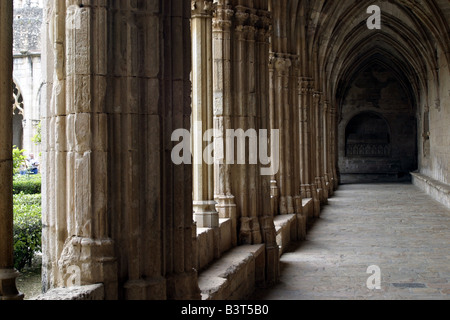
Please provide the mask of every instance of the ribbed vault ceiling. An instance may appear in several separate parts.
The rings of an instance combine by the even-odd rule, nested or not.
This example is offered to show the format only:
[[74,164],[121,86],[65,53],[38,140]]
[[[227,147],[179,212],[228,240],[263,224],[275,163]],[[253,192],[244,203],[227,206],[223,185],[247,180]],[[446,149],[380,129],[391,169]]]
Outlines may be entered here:
[[[450,50],[450,30],[449,26],[450,0],[389,0],[379,1],[355,0],[271,0],[269,6],[274,18],[274,35],[271,48],[274,52],[298,55],[302,63],[304,75],[315,79],[319,86],[317,89],[327,93],[327,98],[338,104],[346,91],[346,86],[356,74],[375,61],[394,72],[413,101],[420,101],[420,94],[427,91],[430,81],[437,81],[439,72],[449,72]],[[369,16],[366,9],[373,4],[379,5],[382,12],[382,30],[369,30],[366,23]]]

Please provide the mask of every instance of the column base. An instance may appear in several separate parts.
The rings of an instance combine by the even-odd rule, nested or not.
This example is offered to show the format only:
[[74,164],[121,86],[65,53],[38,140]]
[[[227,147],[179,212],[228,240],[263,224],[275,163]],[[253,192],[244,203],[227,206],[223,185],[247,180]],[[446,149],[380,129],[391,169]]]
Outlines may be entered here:
[[263,239],[261,232],[260,224],[257,217],[242,217],[240,220],[241,223],[239,235],[239,243],[242,245],[253,245],[262,243]]
[[280,197],[280,207],[279,209],[280,215],[294,214],[295,212],[295,205],[294,198],[291,196],[284,196]]
[[312,186],[308,184],[305,184],[301,185],[301,196],[303,199],[312,198],[311,187]]
[[96,239],[76,237],[67,239],[57,265],[59,274],[59,287],[83,286],[101,283],[103,283],[105,290],[105,300],[117,300],[118,296],[117,261],[115,254],[114,242],[110,239]]
[[270,286],[278,282],[280,269],[279,262],[279,257],[280,257],[278,245],[276,241],[276,232],[273,217],[269,216],[259,217],[259,220],[262,232],[262,239],[265,245],[265,255],[266,265],[265,270],[266,274],[265,279],[265,286]]
[[327,180],[326,180],[325,176],[324,176],[320,177],[320,178],[322,186],[323,196],[323,203],[324,205],[328,204],[329,193],[327,184]]
[[329,176],[327,172],[324,177],[328,192],[328,198],[331,198],[334,194],[334,185],[333,178]]
[[217,202],[216,208],[219,214],[219,218],[227,219],[231,219],[232,226],[231,229],[231,237],[233,246],[237,246],[237,219],[235,197],[231,196],[220,195],[215,197]]
[[12,269],[0,269],[0,301],[18,301],[24,299],[24,294],[18,292],[16,285],[16,279],[20,274],[16,270]]
[[313,200],[314,206],[314,215],[313,213],[314,218],[318,218],[320,217],[321,205],[317,187],[315,184],[312,184],[311,187],[311,192]]
[[219,228],[219,214],[216,208],[216,201],[193,201],[194,220],[197,224],[197,228]]
[[299,195],[295,195],[293,199],[294,201],[294,210],[296,214],[302,214],[303,212],[302,197]]

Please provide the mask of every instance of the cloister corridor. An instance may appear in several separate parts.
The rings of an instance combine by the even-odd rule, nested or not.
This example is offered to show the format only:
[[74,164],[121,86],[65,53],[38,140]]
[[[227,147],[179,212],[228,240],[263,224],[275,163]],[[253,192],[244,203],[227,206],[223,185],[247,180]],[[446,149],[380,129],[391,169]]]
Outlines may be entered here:
[[[421,191],[416,186],[406,184],[358,184],[341,186],[334,196],[324,208],[320,219],[315,222],[304,242],[294,244],[289,251],[281,257],[280,282],[271,289],[257,291],[253,298],[257,300],[346,300],[363,299],[389,300],[450,299],[450,267],[448,263],[450,256],[450,231],[448,227],[450,220],[450,210]],[[381,290],[371,290],[367,289],[367,281],[371,274],[367,273],[368,266],[379,266],[381,273]]]
[[[20,274],[15,264],[16,245],[14,199],[14,159],[10,150],[41,126],[39,151],[41,179],[41,211],[39,224],[42,293],[35,300],[178,301],[216,301],[340,299],[449,299],[450,291],[450,93],[450,0],[329,1],[307,0],[0,0],[0,301],[28,299],[15,284]],[[18,33],[25,33],[27,41],[40,37],[40,68],[26,69],[32,52],[16,42]],[[40,76],[31,100],[24,94],[36,86],[15,79],[19,70]],[[42,27],[27,35],[25,12],[42,20]],[[40,112],[27,113],[33,109],[29,101],[39,102]],[[367,283],[379,284],[381,289],[369,289]],[[25,114],[13,115],[16,108]]]

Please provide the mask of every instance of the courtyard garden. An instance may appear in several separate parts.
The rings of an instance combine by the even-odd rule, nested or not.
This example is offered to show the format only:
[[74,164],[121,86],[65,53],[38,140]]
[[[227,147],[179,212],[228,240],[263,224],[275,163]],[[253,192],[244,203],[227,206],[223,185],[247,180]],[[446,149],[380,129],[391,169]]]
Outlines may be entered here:
[[13,231],[14,237],[14,267],[21,273],[17,281],[17,286],[20,292],[24,293],[27,300],[41,294],[41,267],[42,263],[41,254],[42,245],[41,243],[42,231],[41,186],[41,174],[30,174],[27,172],[20,174],[21,167],[25,160],[23,156],[23,151],[15,149],[13,156],[14,160],[15,174],[13,180],[13,199],[14,227]]

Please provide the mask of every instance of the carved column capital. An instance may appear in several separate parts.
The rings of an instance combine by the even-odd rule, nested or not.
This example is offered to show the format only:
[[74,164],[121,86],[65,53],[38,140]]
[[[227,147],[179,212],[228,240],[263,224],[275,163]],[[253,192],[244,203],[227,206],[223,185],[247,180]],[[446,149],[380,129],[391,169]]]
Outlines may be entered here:
[[249,17],[249,25],[253,26],[257,26],[256,25],[260,19],[260,18],[256,13],[256,11],[252,11],[254,12],[250,12]]
[[271,64],[272,64],[274,69],[282,76],[287,75],[288,71],[289,73],[289,68],[290,68],[292,64],[291,60],[286,58],[274,56],[272,59]]
[[219,3],[220,4],[217,4],[216,8],[213,13],[213,31],[229,31],[231,28],[232,22],[231,20],[234,14],[234,11],[227,5],[223,5]]
[[243,26],[249,17],[250,16],[249,13],[246,12],[246,8],[242,6],[236,6],[235,9],[236,9],[235,13],[235,17],[237,26]]
[[330,112],[330,104],[328,100],[324,100],[323,103],[323,107],[325,112],[328,113]]
[[272,23],[272,17],[270,12],[269,11],[259,10],[258,13],[259,18],[259,22],[261,26],[261,28],[269,29],[271,27]]
[[197,18],[210,18],[212,17],[213,9],[213,0],[191,0],[191,7],[192,19]]
[[305,77],[301,76],[298,79],[298,84],[299,90],[302,95],[306,95],[308,92],[308,87],[310,82],[310,78]]
[[315,103],[318,104],[321,102],[322,97],[322,93],[318,91],[314,91],[313,89],[312,95]]

